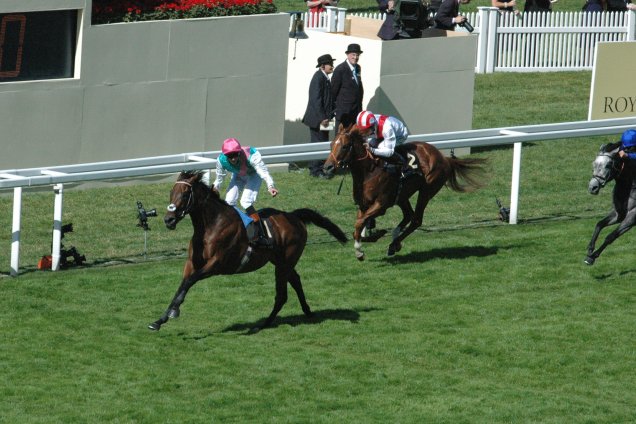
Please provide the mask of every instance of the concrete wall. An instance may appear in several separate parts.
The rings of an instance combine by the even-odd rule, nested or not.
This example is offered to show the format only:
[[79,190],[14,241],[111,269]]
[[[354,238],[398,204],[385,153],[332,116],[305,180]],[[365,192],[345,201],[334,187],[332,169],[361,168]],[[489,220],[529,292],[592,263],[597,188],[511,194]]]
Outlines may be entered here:
[[83,9],[74,79],[0,83],[0,125],[3,129],[0,139],[4,148],[0,160],[0,169],[22,168],[124,159],[206,150],[218,150],[224,138],[235,137],[255,146],[281,145],[283,140],[289,15],[284,14],[213,18],[91,26],[85,0],[2,0],[0,13],[63,9]]
[[269,146],[309,142],[308,129],[300,122],[306,106],[308,86],[319,55],[330,53],[338,63],[345,59],[347,44],[359,43],[364,51],[361,60],[365,90],[364,106],[374,111],[397,116],[404,120],[413,134],[471,129],[476,36],[465,36],[384,42],[373,36],[380,21],[352,20],[347,27],[351,35],[307,31],[309,39],[288,39],[289,14],[281,14],[90,26],[90,0],[1,0],[0,13],[69,9],[80,10],[75,76],[69,79],[0,83],[0,142],[4,148],[0,160],[0,169],[26,168],[114,160],[202,151],[219,150],[222,139],[235,137],[253,146]]
[[[309,83],[314,72],[318,55],[329,53],[336,59],[335,66],[346,58],[345,51],[348,44],[359,43],[363,51],[360,61],[365,92],[363,107],[378,113],[393,115],[403,120],[412,134],[466,130],[471,129],[474,86],[474,66],[477,48],[477,37],[460,33],[436,32],[437,37],[392,41],[383,41],[368,34],[376,34],[380,22],[360,19],[364,22],[355,22],[350,27],[352,36],[330,34],[307,29],[308,39],[298,41],[295,47],[294,40],[290,40],[289,52],[290,64],[288,69],[285,144],[309,141],[308,129],[300,122],[306,107]],[[362,26],[361,30],[356,32],[356,25]],[[354,36],[357,32],[368,37]],[[369,29],[368,24],[377,26]]]

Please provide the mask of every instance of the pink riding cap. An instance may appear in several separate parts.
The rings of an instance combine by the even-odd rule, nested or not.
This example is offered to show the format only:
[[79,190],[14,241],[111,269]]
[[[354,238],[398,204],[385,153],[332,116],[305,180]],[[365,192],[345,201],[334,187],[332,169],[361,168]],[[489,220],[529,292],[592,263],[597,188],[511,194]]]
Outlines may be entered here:
[[223,154],[236,153],[241,152],[242,148],[239,142],[234,138],[229,138],[225,140],[224,141],[222,147],[222,152]]

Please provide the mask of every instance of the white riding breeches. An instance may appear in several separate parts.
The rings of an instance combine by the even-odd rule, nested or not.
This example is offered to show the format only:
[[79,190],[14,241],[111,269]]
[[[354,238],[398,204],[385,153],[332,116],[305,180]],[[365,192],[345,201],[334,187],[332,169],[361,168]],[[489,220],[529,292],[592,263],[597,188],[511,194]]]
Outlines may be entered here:
[[240,176],[237,174],[233,174],[228,186],[225,199],[228,204],[233,206],[237,203],[239,196],[242,190],[240,202],[240,206],[245,210],[254,204],[257,198],[258,192],[262,183],[262,179],[258,174],[254,173],[254,174],[244,176]]

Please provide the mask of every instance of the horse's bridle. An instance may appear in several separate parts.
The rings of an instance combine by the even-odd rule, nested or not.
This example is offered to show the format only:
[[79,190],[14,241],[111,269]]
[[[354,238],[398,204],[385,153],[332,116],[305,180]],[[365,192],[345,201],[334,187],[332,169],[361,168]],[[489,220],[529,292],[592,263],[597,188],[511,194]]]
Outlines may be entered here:
[[[189,213],[194,203],[194,196],[192,186],[192,184],[186,181],[178,181],[174,183],[176,187],[177,184],[184,184],[190,188],[189,193],[188,201],[186,203],[186,207],[183,208],[179,214],[175,214],[178,219],[182,219],[185,215]],[[177,210],[176,204],[172,203],[167,206],[167,211],[174,214]]]
[[607,178],[593,174],[592,178],[598,182],[601,187],[603,187],[616,176],[621,173],[624,166],[624,162],[619,160],[610,152],[603,152],[597,156],[609,157],[612,165],[611,170]]
[[[349,143],[345,146],[341,148],[345,155],[345,159],[338,161],[333,153],[333,149],[330,153],[330,157],[336,165],[336,167],[344,169],[348,168],[351,165],[353,153],[353,141],[349,140]],[[368,150],[365,149],[366,154],[361,157],[355,159],[357,160],[363,160],[371,156]],[[343,135],[350,137],[351,132],[347,132]],[[339,136],[335,141],[335,142],[339,142]]]

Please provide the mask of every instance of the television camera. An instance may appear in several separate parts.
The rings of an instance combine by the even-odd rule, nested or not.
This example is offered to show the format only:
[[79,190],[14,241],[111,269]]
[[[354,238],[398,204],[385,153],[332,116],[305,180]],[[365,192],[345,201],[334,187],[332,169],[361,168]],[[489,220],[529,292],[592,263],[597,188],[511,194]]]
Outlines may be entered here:
[[401,30],[398,37],[402,39],[415,38],[421,38],[423,30],[432,26],[433,26],[432,18],[429,9],[429,4],[428,0],[399,0],[398,13]]
[[143,206],[142,202],[138,201],[135,203],[137,204],[138,218],[138,222],[137,226],[142,228],[145,232],[150,230],[148,223],[148,217],[156,217],[157,213],[156,209],[146,210]]
[[[60,251],[60,266],[62,269],[67,268],[74,265],[82,265],[86,261],[86,257],[80,254],[74,246],[72,246],[68,249],[65,249],[63,244],[61,244]],[[63,239],[66,233],[74,232],[73,224],[69,223],[61,227],[61,239]],[[72,261],[68,260],[71,258],[74,260]]]

